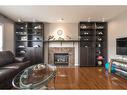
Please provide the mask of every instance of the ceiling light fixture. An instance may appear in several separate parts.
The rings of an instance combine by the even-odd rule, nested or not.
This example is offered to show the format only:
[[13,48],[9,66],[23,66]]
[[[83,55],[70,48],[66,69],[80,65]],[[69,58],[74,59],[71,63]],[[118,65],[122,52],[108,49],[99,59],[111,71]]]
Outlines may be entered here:
[[56,21],[59,22],[61,22],[65,19],[61,18],[60,18]]
[[22,20],[20,18],[16,21],[21,22],[22,22]]
[[91,20],[90,16],[88,19],[88,22],[92,21]]
[[34,19],[31,21],[35,22],[38,20]]
[[105,18],[102,18],[102,22],[105,22]]

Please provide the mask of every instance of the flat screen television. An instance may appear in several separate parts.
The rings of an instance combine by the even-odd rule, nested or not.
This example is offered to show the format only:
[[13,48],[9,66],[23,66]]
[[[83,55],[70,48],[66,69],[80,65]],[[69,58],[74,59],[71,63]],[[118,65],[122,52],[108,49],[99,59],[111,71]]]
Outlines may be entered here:
[[123,37],[125,38],[117,38],[116,41],[116,54],[119,55],[127,55],[127,37]]

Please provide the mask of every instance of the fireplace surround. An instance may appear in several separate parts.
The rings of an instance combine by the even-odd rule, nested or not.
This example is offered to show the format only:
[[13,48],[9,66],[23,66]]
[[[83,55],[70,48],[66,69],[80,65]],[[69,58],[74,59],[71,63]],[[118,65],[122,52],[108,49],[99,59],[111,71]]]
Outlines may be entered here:
[[[69,65],[67,66],[74,66],[75,64],[75,47],[50,47],[49,50],[49,55],[48,53],[49,59],[48,60],[49,64],[52,63],[57,64],[55,62],[55,58],[54,60],[55,56],[57,56],[63,54],[64,54],[64,58],[66,54],[66,60],[68,60],[68,62],[64,63]],[[62,64],[63,66],[64,61]],[[67,57],[68,54],[68,59]],[[60,61],[60,60],[59,59],[59,61]],[[58,61],[58,63],[59,63],[59,62]]]
[[54,53],[54,64],[57,65],[68,65],[69,61],[69,54],[67,53]]

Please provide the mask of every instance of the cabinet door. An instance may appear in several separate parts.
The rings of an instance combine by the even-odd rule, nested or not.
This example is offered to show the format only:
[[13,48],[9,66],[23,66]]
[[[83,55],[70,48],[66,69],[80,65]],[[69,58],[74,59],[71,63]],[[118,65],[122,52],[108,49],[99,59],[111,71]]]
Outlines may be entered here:
[[88,64],[88,48],[86,47],[80,47],[80,66],[87,66]]
[[87,66],[95,66],[95,48],[94,47],[91,47],[87,48],[88,52],[87,50],[88,55],[87,53],[88,58],[87,61],[88,59],[87,63],[88,61]]
[[93,47],[81,47],[80,50],[80,66],[95,66],[95,48]]
[[35,59],[36,61],[35,55],[35,51],[33,47],[27,47],[27,51],[25,57],[27,57],[27,59],[31,61],[31,65],[34,64],[35,64]]
[[39,48],[35,48],[35,51],[36,63],[42,63],[43,61],[43,52],[41,47],[37,47]]
[[31,62],[31,64],[36,64],[44,62],[43,61],[43,52],[41,47],[33,48],[35,47],[28,47],[27,50],[26,56]]

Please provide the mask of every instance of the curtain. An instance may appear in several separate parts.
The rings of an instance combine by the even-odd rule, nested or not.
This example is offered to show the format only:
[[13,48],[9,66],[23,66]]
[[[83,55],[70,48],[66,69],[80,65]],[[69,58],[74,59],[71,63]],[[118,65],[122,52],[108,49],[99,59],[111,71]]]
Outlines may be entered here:
[[3,49],[3,27],[4,26],[0,25],[0,51],[4,50]]

